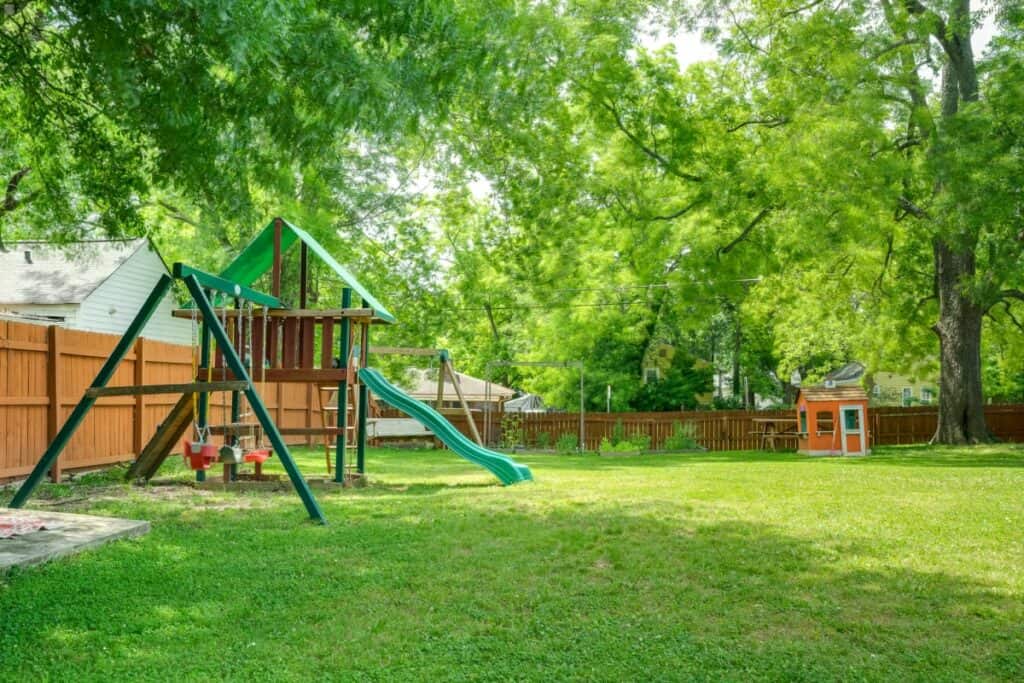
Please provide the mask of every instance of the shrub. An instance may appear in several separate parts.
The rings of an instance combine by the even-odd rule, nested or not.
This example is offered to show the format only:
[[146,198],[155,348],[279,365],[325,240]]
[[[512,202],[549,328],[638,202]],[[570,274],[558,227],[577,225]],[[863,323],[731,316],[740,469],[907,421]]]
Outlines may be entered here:
[[624,426],[622,420],[618,419],[614,424],[610,441],[612,445],[617,445],[626,440]]
[[651,437],[646,434],[634,434],[627,439],[627,442],[632,448],[642,450],[649,450],[651,443]]
[[691,422],[681,423],[677,421],[673,423],[673,433],[665,439],[664,446],[665,450],[690,450],[698,448],[699,445],[696,439],[696,425]]
[[523,437],[522,418],[520,413],[507,413],[502,417],[501,424],[501,446],[507,448],[513,448],[523,444]]
[[569,453],[577,451],[578,437],[574,434],[564,433],[558,436],[556,443],[556,450],[560,453]]
[[618,443],[614,443],[607,437],[602,438],[599,447],[599,452],[634,452],[638,450],[644,450],[647,446],[643,443],[649,444],[650,438],[645,436],[642,443],[635,440],[625,440]]
[[536,434],[536,440],[535,444],[538,449],[545,450],[550,448],[551,444],[551,436],[549,432],[543,431]]

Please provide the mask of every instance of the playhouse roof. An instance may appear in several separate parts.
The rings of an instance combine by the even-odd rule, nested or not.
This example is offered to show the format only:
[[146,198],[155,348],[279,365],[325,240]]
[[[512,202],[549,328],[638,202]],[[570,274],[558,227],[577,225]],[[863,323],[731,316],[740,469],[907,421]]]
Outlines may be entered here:
[[[281,250],[282,254],[298,241],[304,243],[317,256],[350,288],[357,297],[361,297],[374,312],[377,317],[387,322],[395,322],[394,316],[359,282],[353,274],[335,260],[333,256],[309,234],[282,218]],[[272,268],[274,255],[274,219],[244,248],[239,255],[220,275],[225,278],[245,286],[249,286]]]
[[797,395],[797,402],[802,395],[809,401],[824,402],[849,400],[858,401],[867,401],[868,397],[865,391],[859,386],[840,385],[832,387],[818,386],[805,387],[800,389]]

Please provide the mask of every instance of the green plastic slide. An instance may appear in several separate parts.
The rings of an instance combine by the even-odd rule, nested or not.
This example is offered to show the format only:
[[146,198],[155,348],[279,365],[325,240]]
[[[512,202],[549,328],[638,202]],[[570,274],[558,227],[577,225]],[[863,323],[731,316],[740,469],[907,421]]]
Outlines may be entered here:
[[432,431],[434,435],[453,451],[464,458],[490,471],[505,485],[509,485],[533,479],[530,469],[497,452],[481,447],[466,437],[440,414],[428,405],[411,397],[387,381],[377,370],[370,368],[361,368],[358,373],[359,379],[367,386],[383,401],[413,418]]

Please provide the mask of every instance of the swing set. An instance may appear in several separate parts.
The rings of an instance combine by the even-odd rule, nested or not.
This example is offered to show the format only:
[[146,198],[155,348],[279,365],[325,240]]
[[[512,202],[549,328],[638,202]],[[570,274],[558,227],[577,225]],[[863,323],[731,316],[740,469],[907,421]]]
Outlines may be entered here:
[[[239,464],[254,463],[256,479],[262,478],[262,464],[273,454],[278,457],[311,518],[323,524],[327,520],[285,443],[284,436],[335,437],[334,481],[343,484],[364,476],[369,389],[358,380],[358,371],[366,366],[370,325],[395,323],[394,317],[309,234],[281,218],[275,218],[219,276],[175,262],[171,275],[162,276],[84,394],[9,505],[21,508],[58,458],[97,400],[111,396],[181,394],[179,399],[129,469],[126,479],[149,480],[179,443],[185,461],[200,482],[215,463],[223,463],[225,482],[237,479]],[[173,315],[193,320],[193,377],[190,383],[107,387],[116,370],[175,281],[185,284],[191,306],[174,311]],[[276,425],[256,388],[266,383],[296,383],[313,385],[314,391],[333,386],[337,393],[336,424],[317,427],[283,427]],[[343,281],[341,309],[319,310],[307,309],[309,252],[314,254]],[[281,299],[282,255],[296,243],[300,245],[299,308],[289,308]],[[226,395],[230,394],[230,421],[210,425],[210,394],[219,392],[222,396],[222,418],[228,411]],[[251,285],[269,273],[272,293],[257,291]],[[352,308],[353,293],[362,299],[362,307]],[[354,385],[355,400],[350,401],[349,385]],[[212,436],[223,436],[222,443],[214,443]]]

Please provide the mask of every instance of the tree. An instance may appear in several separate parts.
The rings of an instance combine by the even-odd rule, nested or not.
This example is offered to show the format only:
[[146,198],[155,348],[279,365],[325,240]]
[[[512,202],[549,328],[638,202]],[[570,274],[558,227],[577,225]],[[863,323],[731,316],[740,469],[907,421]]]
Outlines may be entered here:
[[0,210],[0,236],[25,233],[72,238],[93,229],[109,234],[142,233],[146,207],[160,207],[177,220],[191,217],[180,205],[196,207],[205,227],[216,226],[217,238],[230,234],[223,224],[257,225],[267,218],[257,206],[261,196],[280,201],[300,196],[311,181],[328,179],[333,190],[343,194],[351,178],[332,176],[333,160],[356,147],[379,149],[442,117],[455,92],[488,82],[490,46],[485,38],[502,15],[486,16],[480,7],[444,2],[335,3],[232,0],[193,2],[134,0],[20,0],[4,3],[0,21],[0,169],[7,189]]
[[[981,351],[982,320],[998,305],[1020,298],[1021,224],[1019,116],[1008,104],[1023,102],[1019,85],[1020,61],[1019,11],[1001,16],[1008,33],[1005,42],[980,75],[970,44],[974,17],[967,0],[926,4],[914,0],[869,6],[853,3],[835,8],[816,3],[721,3],[715,7],[715,20],[723,28],[725,54],[751,70],[764,92],[747,97],[749,113],[742,123],[762,146],[760,161],[787,175],[768,177],[774,192],[784,203],[792,225],[816,242],[834,244],[828,222],[815,225],[794,213],[814,216],[835,211],[840,226],[853,205],[873,210],[865,226],[849,231],[857,237],[837,244],[863,244],[881,254],[878,286],[899,276],[888,302],[876,295],[874,303],[916,318],[934,300],[941,371],[938,443],[961,443],[988,440],[983,411]],[[804,157],[797,161],[778,154],[779,144]],[[927,72],[933,68],[942,75],[934,89]]]

